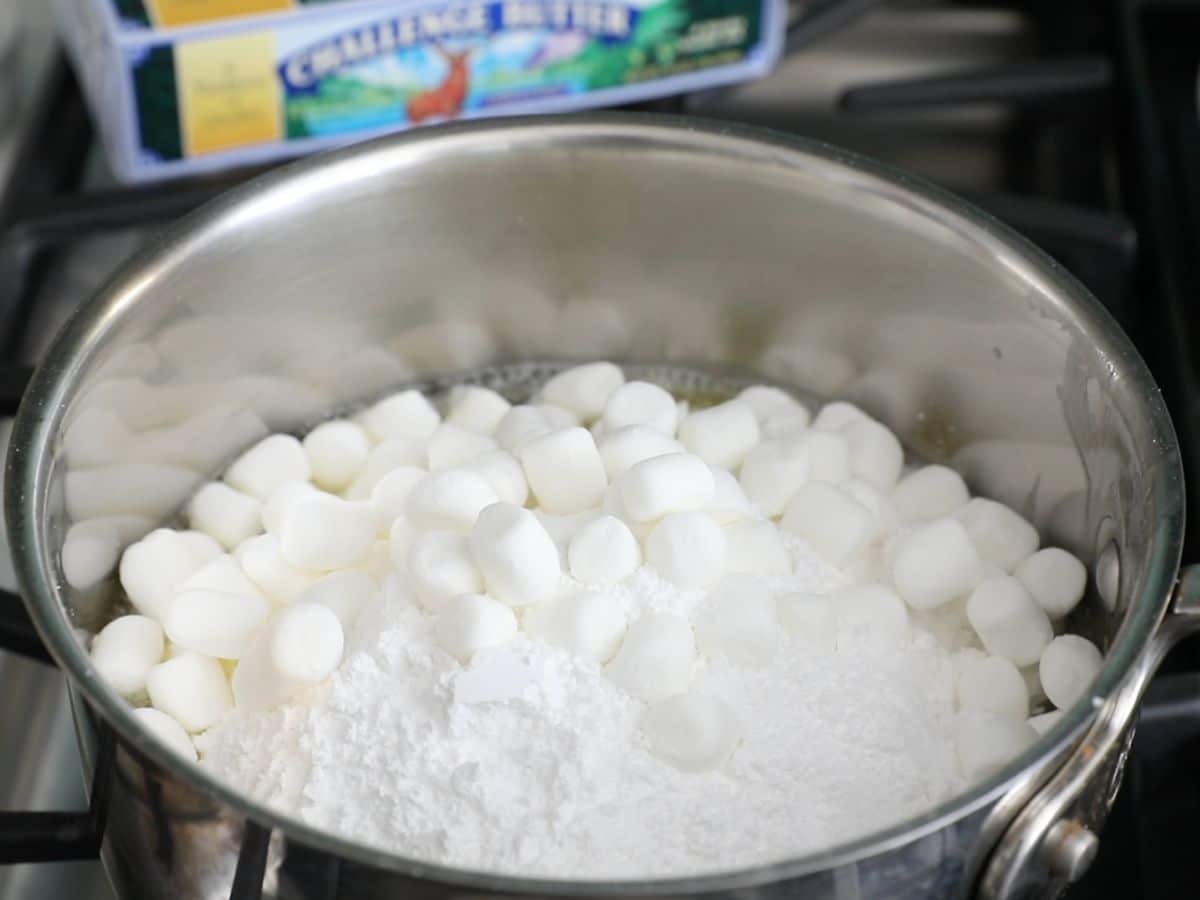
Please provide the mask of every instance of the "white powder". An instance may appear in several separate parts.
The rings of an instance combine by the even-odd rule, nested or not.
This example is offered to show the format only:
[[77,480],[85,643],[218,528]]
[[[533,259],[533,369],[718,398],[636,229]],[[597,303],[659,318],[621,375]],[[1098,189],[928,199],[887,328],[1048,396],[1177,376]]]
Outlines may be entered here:
[[[436,646],[430,621],[414,604],[395,574],[360,621],[342,667],[328,683],[290,705],[262,714],[237,711],[198,741],[206,768],[259,799],[316,826],[411,857],[473,869],[576,878],[632,878],[696,873],[779,860],[856,837],[926,810],[966,786],[956,773],[951,732],[954,712],[949,652],[917,627],[907,647],[854,644],[821,653],[786,640],[770,664],[748,669],[720,660],[700,662],[695,684],[738,710],[744,739],[730,760],[716,772],[684,773],[648,752],[637,726],[644,705],[615,686],[599,667],[521,635],[504,647],[481,651],[466,669]],[[675,588],[646,566],[609,593],[633,615],[650,609],[690,614],[704,594]],[[828,591],[846,578],[818,561],[799,540],[789,542],[796,574],[769,579],[774,590]]]

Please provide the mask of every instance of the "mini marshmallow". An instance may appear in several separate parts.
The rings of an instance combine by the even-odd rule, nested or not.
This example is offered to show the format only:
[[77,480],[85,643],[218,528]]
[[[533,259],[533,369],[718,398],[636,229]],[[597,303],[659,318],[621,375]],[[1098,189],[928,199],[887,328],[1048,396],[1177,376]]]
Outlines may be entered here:
[[394,546],[393,562],[398,569],[406,568],[419,601],[426,609],[435,610],[452,596],[469,593],[482,593],[484,589],[483,577],[473,558],[469,539],[465,535],[442,531],[430,531],[417,536],[403,557],[397,556],[403,549]]
[[779,622],[794,641],[810,651],[831,652],[836,648],[837,628],[836,612],[830,597],[808,593],[792,593],[777,598],[776,606]]
[[414,467],[398,467],[382,477],[371,490],[369,502],[376,525],[378,536],[385,537],[389,535],[394,522],[405,514],[407,502],[414,489],[430,475],[425,470]]
[[276,612],[261,630],[232,673],[232,696],[238,708],[252,712],[271,709],[328,678],[341,662],[345,639],[341,624],[336,614],[326,606],[316,603],[295,603]]
[[955,691],[959,709],[989,712],[1002,716],[1023,721],[1029,716],[1029,697],[1024,678],[1012,662],[1001,657],[985,655],[977,652],[963,653],[955,660]]
[[795,494],[809,479],[809,460],[807,447],[794,439],[785,438],[763,441],[748,453],[741,467],[740,482],[746,495],[766,516],[773,517],[782,514],[787,504]]
[[166,635],[179,647],[209,656],[225,659],[239,659],[246,650],[254,634],[266,619],[269,611],[268,602],[259,594],[238,594],[204,588],[186,589],[180,591],[169,606],[163,625]]
[[111,621],[93,639],[90,651],[91,661],[101,676],[113,689],[126,698],[134,697],[145,691],[148,672],[164,658],[164,632],[155,620],[139,615],[125,615]]
[[283,558],[278,536],[274,534],[265,534],[251,538],[239,545],[234,552],[234,556],[247,577],[269,601],[276,605],[284,605],[293,601],[312,584],[316,576],[312,573],[294,567]]
[[1054,727],[1062,717],[1063,714],[1061,710],[1052,711],[1033,716],[1027,719],[1027,724],[1029,724],[1039,736],[1044,735]]
[[263,501],[267,500],[276,488],[289,481],[308,481],[311,473],[307,455],[301,443],[293,435],[273,434],[263,439],[241,455],[225,472],[224,481],[237,490]]
[[559,551],[561,564],[565,568],[568,564],[568,551],[571,540],[585,525],[605,514],[594,510],[590,510],[575,514],[559,516],[535,509],[534,514],[555,543]]
[[373,440],[380,442],[399,437],[428,439],[440,423],[440,416],[433,404],[418,390],[410,389],[387,397],[360,413],[356,418]]
[[679,423],[678,438],[685,448],[712,465],[734,470],[739,467],[747,454],[760,440],[759,425],[752,408],[740,400],[732,400],[690,414]]
[[712,502],[705,510],[713,519],[724,526],[753,516],[754,511],[741,485],[733,474],[725,469],[709,465],[714,481],[714,497]]
[[836,484],[848,480],[851,476],[849,442],[844,434],[814,430],[802,433],[791,440],[806,454],[808,462],[808,481]]
[[984,711],[970,710],[958,713],[955,719],[955,737],[956,753],[961,773],[969,782],[978,782],[996,773],[1012,761],[1037,740],[1038,734],[1027,722]]
[[800,407],[795,410],[776,413],[761,423],[760,428],[761,436],[765,439],[773,439],[798,435],[809,429],[810,417],[808,411]]
[[558,548],[549,534],[532,512],[509,504],[497,503],[486,508],[479,516],[471,535],[471,546],[489,594],[502,602],[512,606],[534,605],[547,598],[558,586],[562,573]]
[[570,368],[554,376],[542,386],[541,395],[546,402],[567,409],[576,415],[581,422],[590,423],[600,417],[613,393],[625,383],[624,375],[620,368],[609,362],[595,362]]
[[904,459],[903,449],[899,441],[889,428],[876,421],[865,419],[848,424],[841,433],[848,443],[850,473],[855,477],[867,482],[882,491],[890,491],[895,487],[902,471]]
[[1043,650],[1038,667],[1039,677],[1046,696],[1058,709],[1066,709],[1084,694],[1102,667],[1103,656],[1094,643],[1078,635],[1065,634],[1054,638]]
[[614,656],[621,644],[627,625],[626,615],[621,606],[610,596],[594,591],[583,591],[568,595],[531,609],[525,616],[525,629],[532,635],[550,644],[561,647],[574,655],[598,664],[606,663]]
[[723,572],[727,541],[723,530],[712,518],[702,512],[679,512],[666,516],[651,531],[645,542],[645,559],[668,581],[680,587],[689,588],[704,587],[714,582]]
[[599,440],[598,446],[609,480],[614,482],[629,469],[644,460],[673,453],[682,453],[684,449],[682,444],[658,430],[647,425],[631,425],[619,429],[608,431]]
[[638,699],[649,702],[655,702],[684,691],[691,682],[696,653],[693,631],[687,620],[677,615],[665,613],[648,613],[632,623],[626,632],[620,648],[606,668],[609,677],[619,686]]
[[552,431],[560,430],[580,425],[579,417],[568,409],[555,405],[542,403],[535,407],[542,415]]
[[866,584],[842,589],[835,593],[830,600],[835,615],[838,647],[851,646],[865,639],[872,641],[881,641],[891,644],[902,644],[908,641],[909,629],[908,613],[904,602],[890,589],[880,584]]
[[541,409],[531,405],[518,405],[510,408],[495,429],[494,438],[500,447],[515,454],[528,441],[555,430]]
[[683,771],[694,772],[710,771],[721,767],[737,748],[741,740],[741,730],[735,714],[722,700],[693,691],[689,691],[663,700],[648,707],[641,717],[640,727],[647,740],[652,753]]
[[675,434],[678,418],[678,409],[674,398],[664,388],[642,381],[630,381],[616,389],[609,398],[602,413],[602,422],[607,433],[626,426],[639,424],[651,427],[670,437]]
[[217,541],[209,535],[193,530],[178,531],[178,539],[198,563],[202,566],[223,555],[225,551]]
[[262,502],[254,497],[240,492],[221,482],[208,482],[192,498],[188,507],[188,516],[191,527],[211,536],[227,550],[262,531]]
[[875,519],[877,524],[875,537],[880,538],[886,535],[891,535],[899,529],[899,518],[890,497],[877,487],[856,477],[840,484],[839,488],[869,510]]
[[803,423],[797,430],[804,430],[808,425],[811,418],[807,409],[790,394],[779,388],[763,385],[756,385],[745,388],[738,394],[736,399],[748,405],[752,410],[761,426],[775,416],[783,415],[799,417]]
[[862,421],[870,421],[871,417],[858,407],[850,403],[841,401],[835,401],[822,406],[812,424],[813,429],[831,432],[841,432],[849,425]]
[[1017,566],[1015,574],[1041,608],[1053,619],[1063,619],[1080,603],[1086,587],[1087,573],[1082,562],[1074,556],[1059,548],[1046,548],[1031,555]]
[[865,551],[877,528],[876,521],[867,508],[834,485],[821,482],[814,482],[802,486],[789,502],[781,522],[782,528],[805,539],[817,553],[833,565],[843,566],[860,557]]
[[403,467],[424,468],[427,463],[427,440],[408,437],[395,437],[387,440],[373,447],[362,471],[344,491],[344,498],[350,500],[367,500],[375,485],[386,475],[397,468]]
[[315,581],[297,599],[296,603],[315,603],[326,607],[334,613],[341,625],[344,635],[350,634],[358,619],[359,615],[375,595],[375,583],[370,574],[362,569],[349,569],[333,572]]
[[569,541],[567,556],[571,576],[585,584],[609,584],[619,581],[633,573],[641,565],[641,550],[636,538],[625,523],[616,517],[605,515],[591,520],[576,531]]
[[431,472],[442,472],[459,466],[486,452],[496,449],[497,445],[496,441],[490,437],[452,424],[443,424],[437,428],[428,441],[427,450],[428,466]]
[[519,451],[519,456],[531,490],[541,507],[552,514],[569,514],[599,506],[604,497],[607,481],[604,465],[592,435],[584,428],[576,426],[541,436],[524,444]]
[[962,522],[976,547],[981,558],[997,565],[1007,572],[1012,572],[1018,564],[1037,550],[1039,541],[1038,535],[1034,527],[1014,511],[1001,503],[983,498],[974,498],[954,514],[955,518]]
[[740,665],[755,666],[767,663],[774,655],[782,635],[777,620],[775,600],[765,586],[755,577],[744,575],[726,575],[712,587],[694,617],[694,628],[697,645],[708,656],[723,656]]
[[406,514],[411,523],[418,529],[434,529],[455,531],[465,534],[470,532],[481,511],[499,499],[489,482],[480,474],[463,469],[452,469],[434,474],[417,485],[408,496]]
[[119,567],[119,580],[131,603],[138,612],[160,621],[165,615],[177,587],[199,569],[203,563],[179,532],[169,529],[157,529],[128,547],[122,555]]
[[624,509],[635,521],[650,522],[672,513],[704,509],[711,505],[715,497],[715,484],[711,470],[699,457],[684,453],[673,453],[647,459],[634,465],[622,475],[617,483]]
[[905,602],[916,609],[931,609],[965,595],[975,588],[982,575],[982,563],[964,527],[955,519],[941,518],[919,526],[898,539],[895,545],[891,575],[896,589]]
[[501,395],[490,389],[473,385],[458,385],[451,389],[448,402],[449,410],[445,422],[484,435],[492,435],[501,421],[511,408],[511,404]]
[[262,505],[261,516],[265,530],[270,533],[278,534],[285,520],[290,514],[296,503],[305,498],[327,496],[307,481],[292,481],[279,485]]
[[500,501],[523,507],[528,498],[529,486],[522,465],[513,454],[501,449],[495,449],[481,454],[462,464],[462,468],[482,475],[492,487]]
[[203,731],[217,724],[232,707],[233,699],[224,669],[216,659],[193,652],[186,651],[152,667],[147,674],[146,687],[152,706],[176,720],[184,729],[191,733]]
[[929,465],[916,470],[900,479],[892,493],[892,501],[901,520],[907,522],[926,521],[947,516],[966,504],[969,499],[968,489],[961,475],[952,469],[941,465]]
[[348,420],[331,420],[318,425],[301,442],[307,456],[313,482],[325,491],[338,492],[350,485],[363,471],[371,454],[372,448],[371,440],[364,428],[358,424]]
[[778,528],[770,521],[759,519],[746,519],[724,527],[727,543],[725,558],[725,570],[730,573],[742,573],[760,575],[790,575],[792,570],[792,563]]
[[435,635],[440,646],[463,663],[469,662],[472,656],[479,650],[504,644],[511,640],[518,632],[518,622],[511,608],[486,595],[472,593],[459,595],[446,601],[437,612],[435,623]]
[[132,710],[133,714],[140,724],[160,742],[179,755],[191,762],[195,762],[198,758],[197,750],[186,730],[173,718],[157,709],[147,707]]
[[206,563],[184,581],[179,584],[176,590],[177,594],[189,591],[209,591],[261,598],[262,594],[248,578],[236,558],[228,554],[223,554]]
[[93,586],[111,574],[120,559],[122,547],[119,533],[104,518],[74,524],[68,530],[64,540],[61,558],[63,573],[70,587],[82,590]]
[[376,535],[376,523],[369,503],[345,501],[332,496],[304,497],[295,503],[284,520],[279,533],[281,554],[289,564],[308,571],[326,571],[353,566],[361,562],[372,548]]
[[1047,616],[1017,579],[1004,575],[985,579],[972,593],[967,604],[967,615],[972,627],[989,653],[1008,659],[1018,666],[1026,666],[1038,662],[1043,651],[1053,638],[1053,629]]

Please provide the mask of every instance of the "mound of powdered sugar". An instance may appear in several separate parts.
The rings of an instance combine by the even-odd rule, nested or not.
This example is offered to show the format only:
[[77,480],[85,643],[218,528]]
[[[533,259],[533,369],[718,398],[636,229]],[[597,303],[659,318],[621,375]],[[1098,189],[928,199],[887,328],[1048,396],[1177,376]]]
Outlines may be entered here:
[[[521,634],[504,646],[479,651],[465,667],[438,647],[429,618],[419,611],[399,575],[392,575],[357,625],[342,665],[328,683],[280,708],[255,714],[238,709],[198,740],[203,766],[245,792],[309,823],[402,855],[473,869],[578,878],[666,876],[756,864],[816,850],[921,813],[965,787],[954,761],[952,654],[921,628],[907,642],[873,642],[869,635],[839,637],[836,647],[814,647],[786,640],[769,662],[752,668],[702,657],[694,684],[736,710],[743,738],[735,754],[717,770],[695,773],[680,770],[649,752],[637,722],[644,708],[592,663]],[[689,615],[705,592],[679,589],[645,565],[635,575],[605,591],[631,614],[662,610]],[[773,590],[828,592],[847,577],[824,564],[798,540],[788,540],[795,573],[769,578]]]

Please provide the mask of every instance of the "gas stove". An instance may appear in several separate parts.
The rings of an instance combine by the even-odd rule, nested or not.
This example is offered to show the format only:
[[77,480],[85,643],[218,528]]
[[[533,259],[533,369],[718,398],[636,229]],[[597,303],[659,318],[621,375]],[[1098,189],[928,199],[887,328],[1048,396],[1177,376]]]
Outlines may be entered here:
[[[1006,3],[813,0],[791,9],[785,57],[773,75],[757,83],[670,98],[639,107],[755,124],[823,140],[866,153],[959,192],[1026,235],[1078,276],[1117,318],[1149,361],[1172,409],[1188,468],[1190,500],[1200,498],[1200,366],[1190,349],[1200,340],[1200,317],[1189,315],[1189,301],[1200,294],[1200,124],[1197,107],[1197,71],[1200,66],[1200,0],[1127,0]],[[15,143],[0,204],[0,413],[11,415],[28,375],[65,317],[160,227],[255,173],[247,170],[147,187],[123,187],[112,181],[71,70],[56,52],[38,77]],[[1192,642],[1174,652],[1148,694],[1121,791],[1090,872],[1068,892],[1072,898],[1141,897],[1151,900],[1195,897],[1194,852],[1200,837],[1200,643]],[[76,753],[62,677],[44,663],[15,594],[7,554],[0,552],[0,664],[7,702],[0,707],[0,810],[85,809],[84,778],[104,779],[104,771],[83,773]],[[95,819],[33,817],[0,811],[0,864],[25,859],[74,860],[0,866],[0,900],[112,897],[95,856]],[[259,897],[262,889],[248,878],[235,883],[235,897]],[[1192,527],[1185,558],[1200,558],[1200,528]]]

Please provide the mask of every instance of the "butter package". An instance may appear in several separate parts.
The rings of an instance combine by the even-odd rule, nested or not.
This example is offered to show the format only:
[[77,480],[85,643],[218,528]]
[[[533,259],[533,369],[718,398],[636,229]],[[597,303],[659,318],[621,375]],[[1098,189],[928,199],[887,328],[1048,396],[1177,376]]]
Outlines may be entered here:
[[781,49],[785,0],[299,0],[56,0],[60,25],[116,173],[123,180],[146,180],[269,161],[408,127],[459,118],[551,112],[623,104],[742,81],[766,74]]

